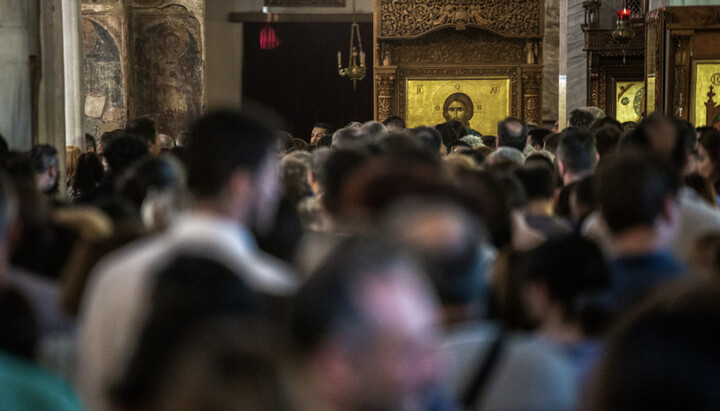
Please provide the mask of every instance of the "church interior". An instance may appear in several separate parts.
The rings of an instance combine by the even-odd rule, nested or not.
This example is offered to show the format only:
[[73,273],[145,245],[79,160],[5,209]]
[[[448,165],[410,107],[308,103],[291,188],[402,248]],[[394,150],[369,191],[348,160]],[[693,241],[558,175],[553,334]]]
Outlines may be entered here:
[[510,410],[720,409],[720,147],[720,0],[0,0],[0,410]]

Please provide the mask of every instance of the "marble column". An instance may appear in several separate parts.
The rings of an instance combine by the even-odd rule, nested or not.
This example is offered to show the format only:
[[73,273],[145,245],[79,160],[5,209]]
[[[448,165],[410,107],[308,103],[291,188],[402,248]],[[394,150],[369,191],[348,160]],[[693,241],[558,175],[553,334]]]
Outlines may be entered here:
[[543,105],[542,110],[543,122],[553,123],[558,117],[558,86],[559,64],[559,49],[560,43],[559,34],[559,0],[545,0],[545,35],[543,41],[543,85],[542,89],[543,95],[542,99]]

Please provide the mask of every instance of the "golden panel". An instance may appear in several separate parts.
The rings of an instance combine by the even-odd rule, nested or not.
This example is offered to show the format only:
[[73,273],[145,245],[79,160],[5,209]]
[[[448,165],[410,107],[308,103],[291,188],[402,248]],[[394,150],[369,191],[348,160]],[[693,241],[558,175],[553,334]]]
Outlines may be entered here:
[[[708,125],[706,102],[710,100],[709,95],[711,85],[713,88],[713,93],[720,94],[720,60],[709,60],[705,61],[695,61],[693,64],[693,79],[691,83],[691,95],[690,106],[691,108],[690,119],[693,120],[696,127]],[[713,98],[713,102],[717,105],[720,100],[716,94]]]
[[656,103],[656,80],[655,75],[651,75],[653,76],[648,76],[647,80],[646,101],[646,111],[647,115],[651,114],[657,110]]
[[643,105],[645,97],[645,87],[643,81],[618,81],[616,84],[616,111],[615,118],[621,122],[638,122],[643,112]]
[[510,110],[510,102],[509,97],[510,81],[509,77],[483,77],[479,78],[421,79],[406,79],[406,120],[408,127],[414,127],[439,124],[453,118],[465,123],[471,128],[485,135],[496,135],[498,122],[509,116]]

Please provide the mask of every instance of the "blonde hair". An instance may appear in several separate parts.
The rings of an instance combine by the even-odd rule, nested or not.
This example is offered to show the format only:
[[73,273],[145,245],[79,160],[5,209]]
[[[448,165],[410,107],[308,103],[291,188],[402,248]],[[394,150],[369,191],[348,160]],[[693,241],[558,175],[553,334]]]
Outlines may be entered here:
[[74,177],[76,173],[79,157],[84,153],[79,146],[71,145],[73,146],[66,146],[66,178],[70,179]]

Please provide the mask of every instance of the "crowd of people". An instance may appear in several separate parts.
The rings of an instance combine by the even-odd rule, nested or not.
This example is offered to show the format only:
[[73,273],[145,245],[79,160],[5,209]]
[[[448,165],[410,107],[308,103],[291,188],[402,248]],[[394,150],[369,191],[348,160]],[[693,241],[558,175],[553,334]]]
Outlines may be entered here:
[[482,136],[455,120],[428,127],[407,128],[402,118],[352,123],[336,130],[328,123],[317,122],[306,139],[277,129],[270,116],[225,110],[206,113],[178,138],[160,134],[151,118],[139,118],[98,138],[86,136],[85,147],[68,146],[64,168],[55,147],[37,144],[30,152],[14,152],[0,139],[0,343],[0,408],[18,410],[539,410],[717,409],[720,405],[720,334],[714,331],[720,322],[720,131],[653,113],[638,123],[621,123],[595,107],[572,110],[567,127],[547,129],[511,117],[499,123],[496,136]]

